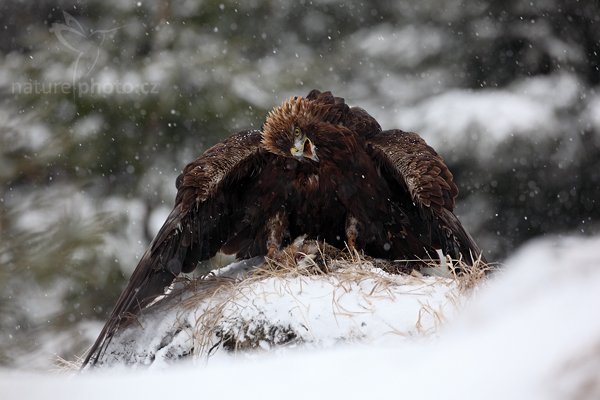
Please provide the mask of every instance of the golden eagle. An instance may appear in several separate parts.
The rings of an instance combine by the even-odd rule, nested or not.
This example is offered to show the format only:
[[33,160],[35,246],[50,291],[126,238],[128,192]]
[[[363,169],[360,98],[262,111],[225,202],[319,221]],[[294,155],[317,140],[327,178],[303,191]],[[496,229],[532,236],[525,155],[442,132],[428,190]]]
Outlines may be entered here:
[[199,261],[212,257],[219,251],[245,258],[257,256],[274,256],[297,237],[303,235],[341,248],[347,246],[374,257],[394,260],[437,259],[437,251],[469,263],[481,257],[481,251],[453,213],[457,188],[442,158],[416,134],[395,130],[382,131],[377,121],[361,108],[348,106],[343,99],[314,89],[305,97],[293,97],[271,110],[261,130],[242,131],[217,144],[186,166],[176,182],[177,192],[174,209],[142,257],[98,338],[85,358],[83,366],[96,363],[119,326],[161,295],[179,274],[192,272]]

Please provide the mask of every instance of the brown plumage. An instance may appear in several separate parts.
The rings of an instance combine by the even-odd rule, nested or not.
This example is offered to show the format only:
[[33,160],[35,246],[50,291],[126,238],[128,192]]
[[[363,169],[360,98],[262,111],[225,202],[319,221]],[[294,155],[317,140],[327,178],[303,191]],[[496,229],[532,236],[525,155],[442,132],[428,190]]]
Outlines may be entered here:
[[452,212],[458,191],[450,172],[439,155],[416,134],[395,130],[382,131],[377,121],[361,108],[347,106],[343,99],[314,89],[307,97],[293,97],[270,112],[261,131],[242,131],[214,146],[184,168],[176,183],[178,191],[173,211],[141,259],[103,329],[84,361],[83,366],[96,363],[120,326],[161,295],[178,274],[192,272],[199,261],[208,259],[221,250],[241,258],[265,255],[272,257],[301,234],[343,248],[346,244],[371,256],[393,260],[425,260],[437,257],[436,250],[471,263],[481,255],[480,250]]

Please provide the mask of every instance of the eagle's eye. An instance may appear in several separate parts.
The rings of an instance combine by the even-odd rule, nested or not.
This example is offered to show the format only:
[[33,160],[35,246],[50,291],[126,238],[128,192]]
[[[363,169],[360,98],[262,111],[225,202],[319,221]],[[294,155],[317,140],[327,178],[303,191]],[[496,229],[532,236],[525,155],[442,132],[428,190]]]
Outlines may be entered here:
[[313,143],[302,131],[299,127],[295,127],[293,131],[294,133],[294,140],[293,145],[290,149],[290,154],[297,159],[309,159],[315,161],[320,161],[316,153],[316,147]]

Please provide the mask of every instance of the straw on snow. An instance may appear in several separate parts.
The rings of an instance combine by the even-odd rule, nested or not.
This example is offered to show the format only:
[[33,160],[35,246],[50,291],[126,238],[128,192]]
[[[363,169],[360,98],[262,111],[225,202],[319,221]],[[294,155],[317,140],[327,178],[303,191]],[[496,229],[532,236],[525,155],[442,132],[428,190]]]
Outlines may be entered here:
[[[445,313],[459,308],[471,289],[484,279],[486,267],[477,262],[473,268],[458,261],[446,260],[446,269],[431,264],[426,271],[443,276],[425,276],[419,272],[405,273],[408,263],[372,259],[356,252],[342,251],[331,246],[313,241],[298,240],[274,260],[267,260],[252,268],[246,263],[237,263],[200,279],[178,279],[170,293],[143,312],[138,321],[119,333],[103,359],[107,364],[151,364],[162,350],[168,360],[186,357],[202,358],[222,350],[236,352],[259,348],[268,349],[279,346],[312,343],[328,345],[337,341],[373,340],[373,336],[420,336],[434,334],[445,321]],[[399,315],[400,322],[394,320],[393,309],[397,305],[399,310],[409,301],[419,300],[418,311],[406,309],[409,315]],[[376,327],[366,333],[352,325],[354,320],[370,325],[372,318],[377,319]],[[456,275],[455,268],[460,268],[463,272]],[[405,323],[407,318],[413,318],[411,324]],[[398,275],[386,271],[401,271]]]

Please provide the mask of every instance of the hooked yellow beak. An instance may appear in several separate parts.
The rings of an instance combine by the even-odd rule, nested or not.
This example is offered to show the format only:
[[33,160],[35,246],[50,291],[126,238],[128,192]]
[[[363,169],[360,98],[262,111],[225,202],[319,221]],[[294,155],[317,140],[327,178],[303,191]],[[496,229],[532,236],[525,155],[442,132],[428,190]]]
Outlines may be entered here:
[[306,158],[315,161],[320,161],[316,153],[316,148],[310,139],[304,136],[303,137],[296,139],[292,148],[290,148],[290,153],[296,158]]

